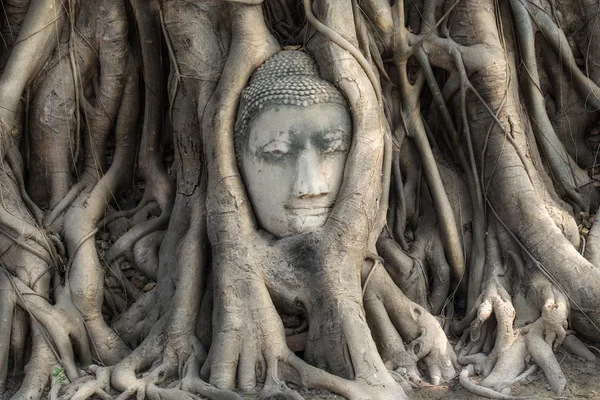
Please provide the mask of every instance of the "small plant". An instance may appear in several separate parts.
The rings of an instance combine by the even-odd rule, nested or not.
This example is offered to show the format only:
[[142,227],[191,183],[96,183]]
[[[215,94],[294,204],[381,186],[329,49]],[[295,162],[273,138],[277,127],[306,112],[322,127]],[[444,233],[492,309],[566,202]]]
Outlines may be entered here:
[[52,374],[55,377],[56,381],[59,385],[63,385],[67,380],[67,376],[65,374],[65,369],[61,367],[55,367]]

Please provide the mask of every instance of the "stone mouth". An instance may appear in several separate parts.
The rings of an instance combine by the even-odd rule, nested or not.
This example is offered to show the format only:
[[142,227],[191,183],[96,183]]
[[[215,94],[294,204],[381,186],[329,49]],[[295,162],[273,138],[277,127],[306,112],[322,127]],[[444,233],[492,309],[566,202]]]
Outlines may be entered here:
[[325,215],[330,213],[334,203],[328,202],[321,202],[298,202],[285,204],[284,207],[287,210],[295,214],[306,216],[318,216]]
[[287,209],[297,214],[299,214],[307,216],[319,216],[323,215],[328,214],[331,212],[331,207],[295,207],[293,208],[289,208]]
[[287,209],[297,210],[312,209],[331,209],[335,203],[334,202],[314,201],[298,201],[292,202],[284,203],[284,208]]

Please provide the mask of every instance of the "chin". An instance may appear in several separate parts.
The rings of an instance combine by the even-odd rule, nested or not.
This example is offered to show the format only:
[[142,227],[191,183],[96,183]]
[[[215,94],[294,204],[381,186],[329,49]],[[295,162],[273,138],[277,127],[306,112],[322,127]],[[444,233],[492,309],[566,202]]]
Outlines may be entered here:
[[288,230],[280,237],[287,237],[304,233],[323,227],[328,219],[329,213],[325,214],[317,215],[300,215],[297,213],[293,213],[295,214],[288,215]]

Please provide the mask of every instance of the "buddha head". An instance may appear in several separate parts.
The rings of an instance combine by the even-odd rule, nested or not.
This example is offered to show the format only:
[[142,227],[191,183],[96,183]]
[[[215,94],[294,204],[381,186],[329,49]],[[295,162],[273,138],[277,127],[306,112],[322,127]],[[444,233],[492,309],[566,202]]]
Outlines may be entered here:
[[318,68],[311,56],[301,51],[285,50],[273,56],[254,72],[247,87],[243,91],[235,129],[236,154],[241,173],[254,213],[261,228],[279,238],[287,237],[318,228],[324,225],[336,200],[342,181],[346,159],[351,143],[352,126],[350,113],[344,96],[335,86],[320,77]]

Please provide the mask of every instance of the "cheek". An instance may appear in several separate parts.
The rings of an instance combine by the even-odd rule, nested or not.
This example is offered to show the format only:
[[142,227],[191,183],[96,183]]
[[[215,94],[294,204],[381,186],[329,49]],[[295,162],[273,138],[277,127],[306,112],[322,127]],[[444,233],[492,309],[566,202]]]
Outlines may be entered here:
[[347,156],[346,154],[337,154],[328,156],[321,164],[321,171],[324,178],[331,184],[341,184]]
[[286,195],[286,189],[290,184],[292,178],[289,174],[293,174],[293,168],[287,163],[276,163],[268,162],[254,158],[254,159],[244,161],[244,182],[247,188],[253,195],[253,197],[260,197],[263,202],[271,203],[275,200],[280,198]]

